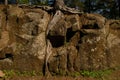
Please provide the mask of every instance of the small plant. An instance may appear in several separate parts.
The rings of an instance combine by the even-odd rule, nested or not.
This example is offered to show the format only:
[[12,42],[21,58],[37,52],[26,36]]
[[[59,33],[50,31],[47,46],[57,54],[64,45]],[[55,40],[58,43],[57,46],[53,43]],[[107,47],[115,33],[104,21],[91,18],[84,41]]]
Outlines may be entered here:
[[80,76],[80,73],[78,72],[73,72],[71,75],[72,77],[76,77]]
[[3,70],[3,71],[5,74],[5,78],[7,78],[11,77],[15,75],[15,72],[12,70]]
[[42,72],[30,71],[23,71],[23,72],[11,70],[3,70],[4,74],[5,72],[5,77],[3,78],[10,78],[16,76],[35,76],[40,75],[38,76],[43,76],[43,73]]
[[76,77],[80,76],[81,74],[80,73],[75,71],[76,72],[67,72],[67,76]]
[[[36,76],[37,75],[35,71],[24,71],[20,73],[19,72],[19,76]],[[18,75],[18,74],[17,73],[17,75]]]
[[88,71],[84,70],[80,72],[81,75],[89,77],[100,78],[106,75],[107,75],[111,74],[113,70],[105,70],[93,71]]
[[116,70],[120,70],[120,66],[118,66],[114,69]]

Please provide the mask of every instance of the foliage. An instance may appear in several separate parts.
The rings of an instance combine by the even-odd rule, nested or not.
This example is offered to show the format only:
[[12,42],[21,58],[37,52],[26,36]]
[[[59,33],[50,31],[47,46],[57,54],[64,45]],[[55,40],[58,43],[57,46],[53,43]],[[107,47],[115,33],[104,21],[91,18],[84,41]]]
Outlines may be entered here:
[[66,5],[70,7],[76,8],[85,11],[83,12],[94,13],[98,13],[106,17],[112,19],[110,18],[115,19],[119,19],[120,17],[120,0],[64,0]]
[[[103,70],[93,71],[83,70],[79,72],[74,71],[74,72],[65,71],[61,70],[59,70],[59,72],[52,74],[52,75],[56,76],[54,75],[66,76],[77,77],[81,75],[87,77],[100,78],[104,77],[103,76],[109,75],[115,70],[109,69],[107,70]],[[30,71],[25,71],[19,72],[21,71],[7,70],[3,70],[4,74],[5,72],[5,77],[3,78],[7,79],[5,78],[10,78],[16,76],[20,76],[18,77],[23,76],[25,76],[23,77],[28,76],[43,76],[42,72]]]
[[72,72],[60,70],[60,71],[56,73],[52,73],[53,76],[59,75],[62,76],[66,76],[77,77],[81,75],[85,77],[89,77],[98,78],[102,78],[104,76],[109,75],[115,70],[109,69],[107,70],[102,70],[94,71],[82,70],[79,72],[75,72],[77,71]]
[[67,76],[76,77],[80,76],[81,75],[80,72],[79,72],[73,71],[75,72],[67,72]]
[[[97,13],[101,14],[106,17],[109,18],[120,19],[120,0],[64,0],[64,1],[67,6],[82,10],[85,12],[92,13]],[[48,5],[48,0],[18,0],[18,3],[21,4],[25,4],[40,5]],[[15,0],[8,0],[8,2],[13,3],[15,3]],[[0,0],[0,3],[4,3],[4,0]]]
[[19,0],[19,4],[24,4],[28,3],[28,0]]
[[118,5],[119,5],[117,0],[85,0],[84,5],[85,5],[84,10],[86,12],[93,13],[97,13],[101,14],[106,17],[108,18],[112,18],[116,19],[120,17],[120,11]]
[[83,10],[84,4],[84,3],[79,0],[64,0],[65,4],[70,7],[78,9]]
[[104,70],[92,71],[90,71],[84,70],[80,72],[81,75],[89,77],[100,78],[106,75],[108,75],[112,73],[114,71],[112,70]]
[[[92,13],[98,13],[106,17],[112,19],[110,18],[115,19],[120,19],[120,0],[64,0],[65,4],[70,7],[82,10],[85,12]],[[19,5],[20,4],[24,4],[37,5],[48,5],[49,4],[49,0],[18,0]],[[2,2],[2,0],[0,2],[1,4]],[[53,1],[54,3],[54,0]]]
[[39,72],[39,73],[35,71],[23,71],[23,72],[11,70],[3,70],[3,71],[5,74],[5,78],[10,78],[16,76],[37,76],[38,75],[43,76],[42,72]]
[[11,77],[15,75],[15,72],[12,70],[7,71],[9,70],[3,70],[3,71],[5,74],[5,78],[7,78]]
[[46,0],[19,0],[18,3],[21,4],[29,4],[27,3],[34,5],[47,5],[48,3],[48,1]]

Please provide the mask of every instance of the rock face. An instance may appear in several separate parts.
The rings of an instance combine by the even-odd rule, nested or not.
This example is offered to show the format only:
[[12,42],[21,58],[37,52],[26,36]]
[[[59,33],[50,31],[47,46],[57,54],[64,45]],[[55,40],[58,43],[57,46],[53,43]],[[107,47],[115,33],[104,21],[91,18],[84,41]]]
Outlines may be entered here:
[[4,77],[5,75],[0,69],[0,78]]
[[98,14],[72,14],[62,13],[63,16],[57,22],[50,30],[46,36],[46,32],[48,28],[48,26],[51,21],[53,17],[53,15],[48,12],[43,10],[39,8],[35,8],[33,9],[25,7],[26,8],[22,8],[14,6],[8,6],[7,8],[4,6],[0,6],[0,70],[7,69],[12,69],[22,71],[32,71],[43,72],[45,62],[46,52],[46,41],[49,40],[52,46],[51,48],[52,52],[48,59],[47,63],[48,71],[53,75],[60,74],[64,75],[68,73],[69,72],[80,72],[80,70],[101,70],[113,68],[116,68],[120,66],[120,62],[119,58],[120,54],[120,20],[108,20],[100,15]]

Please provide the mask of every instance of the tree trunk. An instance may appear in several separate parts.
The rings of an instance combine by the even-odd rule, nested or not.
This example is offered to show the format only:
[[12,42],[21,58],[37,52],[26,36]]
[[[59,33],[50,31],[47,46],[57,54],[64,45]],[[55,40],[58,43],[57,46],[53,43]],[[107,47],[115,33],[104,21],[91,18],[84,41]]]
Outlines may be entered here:
[[60,8],[65,7],[64,1],[62,0],[56,0],[55,2],[55,6],[53,6],[57,9],[62,9]]
[[119,9],[119,19],[120,17],[120,0],[117,0]]
[[60,10],[65,12],[74,13],[79,13],[77,14],[81,13],[80,14],[84,12],[79,12],[81,11],[77,10],[74,8],[67,7],[64,2],[64,0],[55,0],[55,4],[54,7],[56,10]]
[[8,5],[8,0],[5,0],[5,5]]
[[16,0],[16,4],[20,3],[19,2],[19,0]]

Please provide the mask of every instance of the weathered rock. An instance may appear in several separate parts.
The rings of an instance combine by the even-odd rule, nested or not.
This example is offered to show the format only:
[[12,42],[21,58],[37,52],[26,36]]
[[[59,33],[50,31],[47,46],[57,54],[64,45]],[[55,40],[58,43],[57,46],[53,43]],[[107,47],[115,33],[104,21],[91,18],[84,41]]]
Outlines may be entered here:
[[[0,69],[12,69],[22,71],[32,71],[43,72],[46,64],[47,71],[51,74],[54,75],[56,74],[65,75],[69,72],[73,72],[75,71],[80,72],[80,70],[102,70],[112,68],[116,68],[120,66],[119,55],[120,57],[120,32],[119,34],[120,26],[120,20],[108,20],[100,15],[98,14],[72,14],[64,13],[61,11],[57,11],[55,15],[53,13],[53,15],[37,7],[32,9],[29,7],[24,7],[20,8],[15,6],[7,6],[9,7],[0,6]],[[50,45],[48,45],[47,43],[48,40]]]
[[52,75],[57,74],[61,73],[59,72],[62,71],[66,72],[67,68],[67,63],[66,65],[67,61],[67,53],[66,55],[67,51],[65,47],[61,47],[59,48],[54,50],[53,48],[53,52],[50,57],[48,61],[48,68],[50,72]]
[[109,31],[107,37],[107,48],[108,60],[110,65],[108,65],[112,68],[116,67],[117,69],[120,65],[120,59],[119,61],[120,52],[120,28],[119,30],[120,25],[120,21],[118,20],[110,20],[106,22],[106,25],[109,26]]
[[[5,27],[4,25],[5,31],[4,28],[1,33],[1,37],[0,41],[2,41],[0,44],[0,51],[1,49],[0,58],[0,69],[14,69],[23,71],[30,70],[34,70],[38,72],[43,71],[43,67],[45,54],[46,53],[45,48],[46,46],[45,33],[47,26],[47,25],[49,21],[49,14],[46,12],[40,9],[36,9],[32,10],[28,9],[23,9],[13,6],[15,7],[10,6],[7,11],[8,14],[2,13],[1,22],[2,23],[4,22],[4,16],[2,15],[6,15],[7,17]],[[2,25],[1,23],[2,29],[3,27],[3,23]],[[22,69],[21,67],[22,65]]]
[[76,67],[75,64],[77,65],[79,63],[75,63],[75,62],[77,55],[77,49],[73,46],[68,45],[66,46],[60,47],[56,49],[53,49],[53,52],[48,61],[48,64],[50,73],[54,75],[55,74],[66,75],[66,74],[68,71],[71,72],[76,70],[74,68]]
[[105,47],[106,42],[103,37],[102,37],[99,35],[91,34],[87,34],[89,35],[86,35],[81,38],[81,42],[79,44],[79,51],[80,59],[81,67],[80,67],[81,69],[90,70],[94,70],[105,69],[107,67],[106,58],[106,51],[105,53],[106,49],[106,45]]
[[4,77],[5,75],[0,69],[0,77]]

